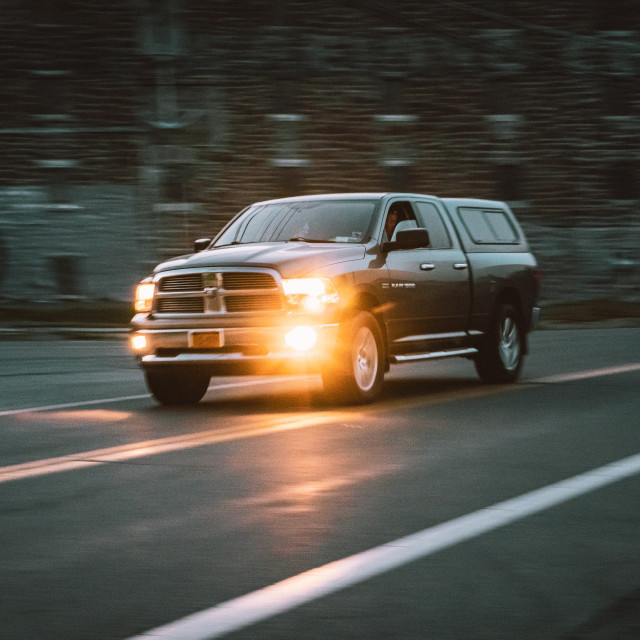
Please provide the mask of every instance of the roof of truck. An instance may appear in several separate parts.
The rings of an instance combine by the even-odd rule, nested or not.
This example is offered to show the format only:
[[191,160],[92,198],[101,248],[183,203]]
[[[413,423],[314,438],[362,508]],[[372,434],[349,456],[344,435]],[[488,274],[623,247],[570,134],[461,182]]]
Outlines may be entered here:
[[495,208],[505,208],[505,203],[500,201],[474,198],[446,197],[442,197],[431,194],[425,194],[410,192],[349,192],[345,193],[328,193],[309,195],[305,195],[273,199],[258,202],[254,204],[279,203],[333,199],[377,199],[403,197],[409,198],[422,197],[434,198],[442,201],[455,207],[468,206],[479,206]]

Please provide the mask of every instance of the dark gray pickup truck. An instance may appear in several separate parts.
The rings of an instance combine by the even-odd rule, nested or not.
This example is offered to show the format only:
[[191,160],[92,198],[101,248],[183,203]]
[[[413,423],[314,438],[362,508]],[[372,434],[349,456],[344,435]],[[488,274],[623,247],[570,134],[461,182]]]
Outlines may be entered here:
[[374,400],[382,388],[384,374],[392,364],[458,356],[473,359],[482,381],[505,384],[517,380],[527,349],[527,335],[537,321],[540,274],[522,231],[508,206],[502,202],[399,193],[359,193],[296,197],[255,203],[238,213],[215,239],[196,240],[194,253],[165,262],[137,286],[131,344],[141,363],[149,389],[160,403],[196,403],[204,396],[212,376],[320,372],[326,392],[341,401],[358,402]]

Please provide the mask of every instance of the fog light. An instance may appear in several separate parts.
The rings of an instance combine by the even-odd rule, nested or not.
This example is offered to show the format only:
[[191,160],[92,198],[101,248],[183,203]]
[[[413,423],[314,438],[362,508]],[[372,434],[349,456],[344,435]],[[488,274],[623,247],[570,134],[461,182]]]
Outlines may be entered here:
[[132,337],[131,342],[132,346],[134,350],[138,351],[146,349],[147,345],[147,341],[145,335],[137,335]]
[[300,326],[302,327],[297,327],[286,333],[285,337],[285,341],[287,345],[297,351],[307,351],[311,349],[315,346],[317,339],[317,334],[315,330],[310,327]]

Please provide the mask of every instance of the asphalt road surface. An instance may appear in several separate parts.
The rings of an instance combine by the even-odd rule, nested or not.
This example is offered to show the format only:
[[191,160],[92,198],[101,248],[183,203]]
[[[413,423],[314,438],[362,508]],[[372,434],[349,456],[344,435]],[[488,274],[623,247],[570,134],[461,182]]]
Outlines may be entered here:
[[591,329],[536,332],[520,384],[488,387],[477,380],[471,362],[460,360],[398,366],[387,376],[383,399],[365,407],[335,407],[323,394],[318,377],[215,379],[204,401],[192,408],[162,408],[149,397],[140,374],[121,341],[0,341],[0,637],[4,640],[124,640],[130,638],[293,640],[482,639],[637,640],[640,633],[640,329]]

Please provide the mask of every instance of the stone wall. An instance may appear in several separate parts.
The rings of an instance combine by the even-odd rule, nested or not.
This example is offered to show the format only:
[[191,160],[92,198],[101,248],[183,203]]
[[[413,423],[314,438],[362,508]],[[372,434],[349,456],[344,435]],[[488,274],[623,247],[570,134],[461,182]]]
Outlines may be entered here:
[[111,0],[5,0],[0,42],[2,65],[0,143],[0,297],[9,302],[77,297],[127,299],[134,283],[157,260],[189,250],[194,237],[214,234],[233,213],[252,201],[285,195],[342,191],[407,190],[441,195],[507,199],[522,221],[543,268],[543,296],[548,300],[602,297],[639,299],[640,235],[638,209],[640,202],[640,9],[634,1],[561,0],[543,8],[534,1],[430,0],[316,2],[309,0]]
[[154,247],[141,234],[142,224],[136,220],[135,190],[125,185],[95,184],[75,186],[71,189],[73,204],[52,205],[47,199],[47,191],[38,187],[0,189],[0,256],[0,288],[4,304],[74,302],[87,299],[111,301],[123,301],[131,298],[136,280],[144,275],[155,257]]

